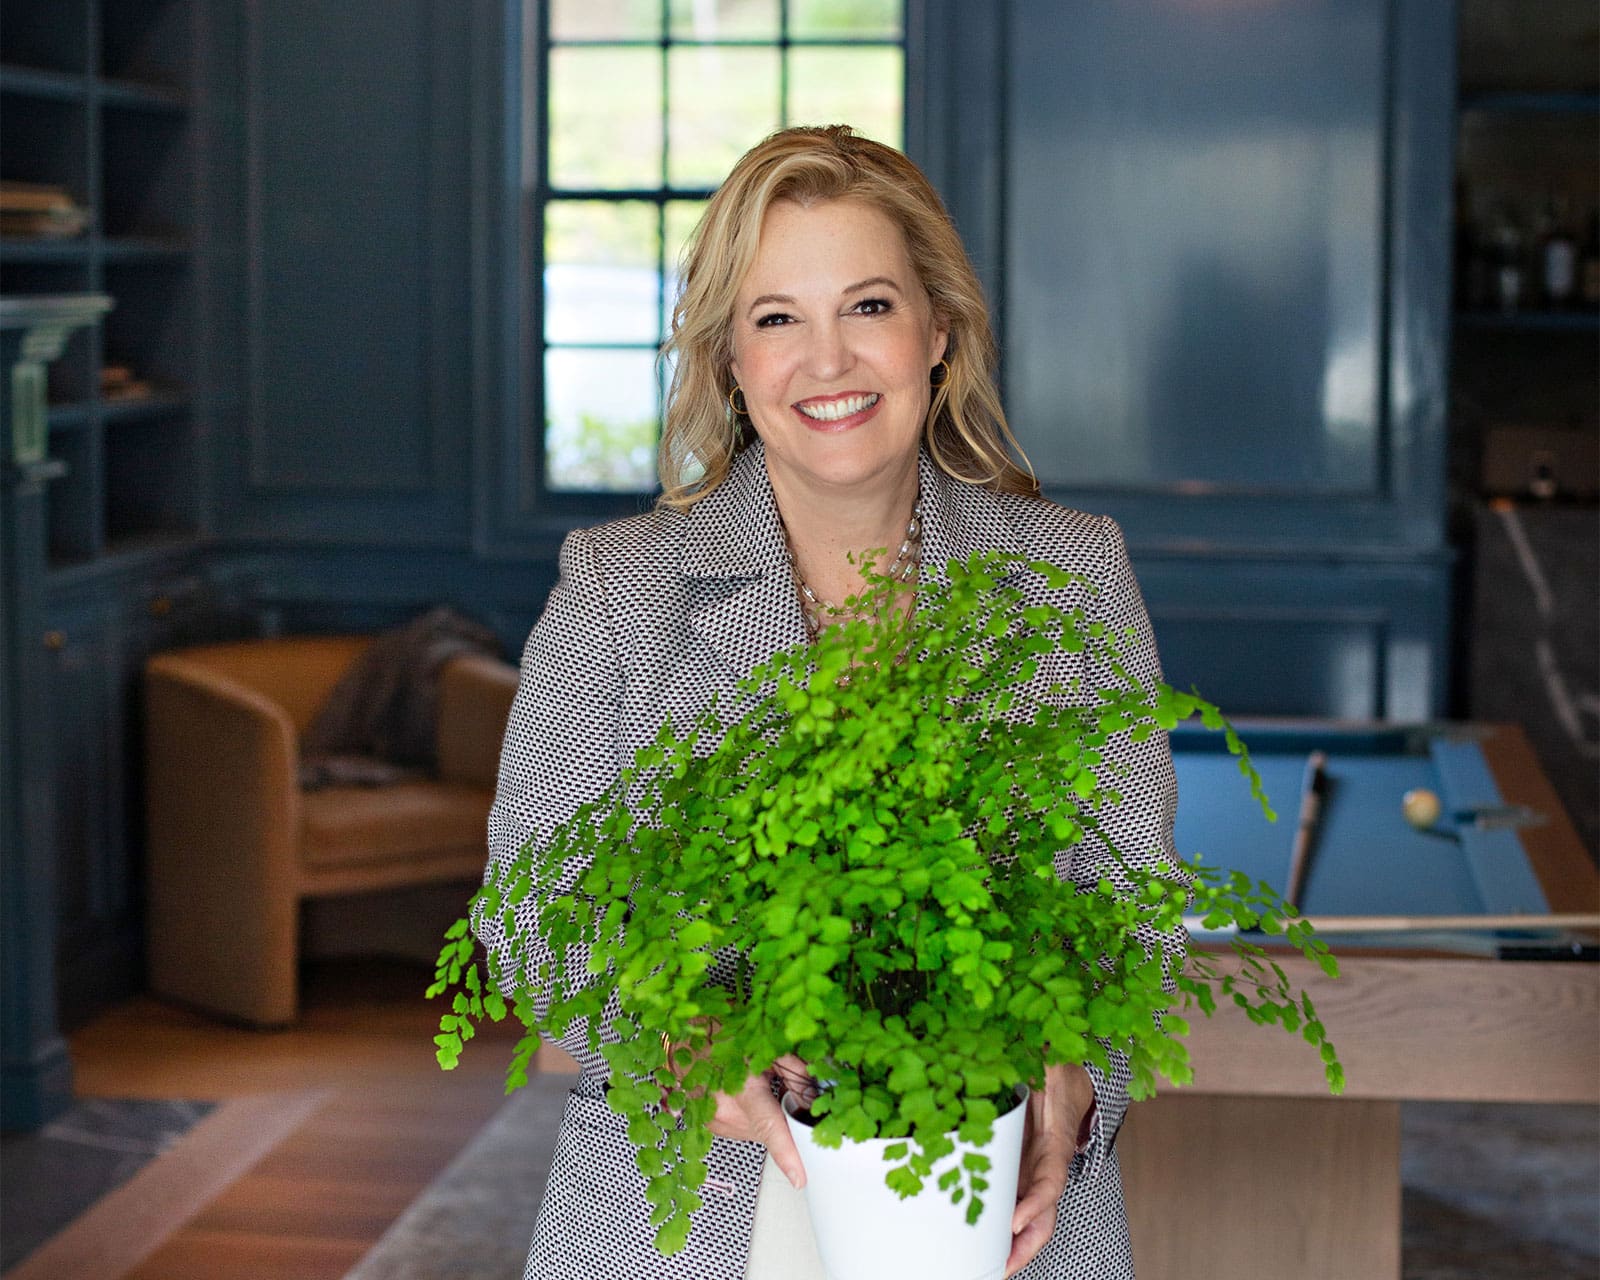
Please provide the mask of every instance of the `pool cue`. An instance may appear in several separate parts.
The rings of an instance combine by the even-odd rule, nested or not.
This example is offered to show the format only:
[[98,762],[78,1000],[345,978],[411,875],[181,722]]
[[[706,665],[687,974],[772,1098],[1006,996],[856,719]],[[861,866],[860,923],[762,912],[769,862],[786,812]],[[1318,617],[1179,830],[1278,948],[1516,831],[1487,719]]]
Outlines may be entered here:
[[[1518,930],[1545,932],[1564,930],[1600,930],[1600,913],[1571,913],[1546,915],[1521,914],[1413,916],[1399,915],[1300,917],[1319,934],[1406,933],[1441,931],[1472,933]],[[1236,932],[1232,929],[1206,931],[1200,917],[1185,917],[1185,925],[1194,932]]]
[[1327,789],[1326,754],[1317,749],[1308,756],[1302,780],[1299,822],[1293,846],[1285,901],[1297,910]]
[[1489,916],[1452,915],[1434,916],[1348,916],[1304,917],[1318,933],[1362,933],[1366,932],[1399,933],[1431,931],[1486,932],[1510,930],[1550,931],[1572,929],[1600,929],[1600,913],[1572,913],[1545,915],[1507,914]]

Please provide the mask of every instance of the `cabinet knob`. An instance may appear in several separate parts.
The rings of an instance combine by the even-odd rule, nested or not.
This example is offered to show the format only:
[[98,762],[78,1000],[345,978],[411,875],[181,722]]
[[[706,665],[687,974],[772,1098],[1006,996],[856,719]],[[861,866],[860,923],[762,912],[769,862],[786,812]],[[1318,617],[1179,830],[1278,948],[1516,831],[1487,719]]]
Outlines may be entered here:
[[51,630],[44,634],[43,641],[46,648],[52,650],[60,650],[65,646],[66,640],[64,633],[58,630]]
[[162,617],[170,614],[173,604],[171,597],[166,595],[162,595],[153,598],[149,601],[148,608],[150,614],[155,617]]

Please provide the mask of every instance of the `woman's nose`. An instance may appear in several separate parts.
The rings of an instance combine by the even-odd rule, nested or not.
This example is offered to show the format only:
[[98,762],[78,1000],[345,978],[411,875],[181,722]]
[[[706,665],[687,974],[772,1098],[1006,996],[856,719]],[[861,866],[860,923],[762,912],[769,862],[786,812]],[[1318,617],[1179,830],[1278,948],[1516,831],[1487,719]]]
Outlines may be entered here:
[[815,379],[822,381],[834,379],[848,370],[853,358],[842,324],[836,318],[815,323],[811,326],[807,354],[808,373]]

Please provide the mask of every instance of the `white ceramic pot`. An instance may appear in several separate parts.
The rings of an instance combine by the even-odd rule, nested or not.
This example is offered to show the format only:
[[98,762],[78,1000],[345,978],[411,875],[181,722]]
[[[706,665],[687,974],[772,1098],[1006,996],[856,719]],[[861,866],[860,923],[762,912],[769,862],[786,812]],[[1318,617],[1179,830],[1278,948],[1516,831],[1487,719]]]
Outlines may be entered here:
[[983,1150],[991,1162],[982,1215],[974,1226],[966,1223],[967,1201],[952,1205],[948,1192],[938,1190],[937,1177],[975,1147],[957,1142],[956,1152],[939,1164],[919,1194],[903,1200],[884,1183],[889,1166],[882,1153],[895,1139],[844,1141],[837,1150],[816,1145],[812,1127],[795,1119],[793,1112],[803,1105],[793,1094],[785,1094],[782,1105],[806,1170],[805,1196],[822,1263],[830,1280],[880,1280],[887,1276],[915,1277],[919,1280],[1001,1280],[1012,1241],[1010,1226],[1015,1207],[1027,1097],[1027,1086],[1019,1086],[1019,1103],[995,1122],[993,1140]]

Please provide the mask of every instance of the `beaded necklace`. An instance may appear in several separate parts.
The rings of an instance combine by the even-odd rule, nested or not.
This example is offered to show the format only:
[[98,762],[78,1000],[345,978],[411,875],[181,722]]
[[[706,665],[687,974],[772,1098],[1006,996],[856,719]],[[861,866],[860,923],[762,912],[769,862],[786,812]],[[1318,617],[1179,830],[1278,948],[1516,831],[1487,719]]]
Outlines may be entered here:
[[[803,577],[793,552],[787,528],[780,517],[784,535],[786,556],[797,585],[805,627],[810,640],[815,641],[821,634],[824,614],[838,618],[844,612],[840,607],[819,598]],[[904,538],[895,557],[884,576],[897,582],[912,582],[920,569],[922,543],[921,506],[920,498],[913,507]]]

